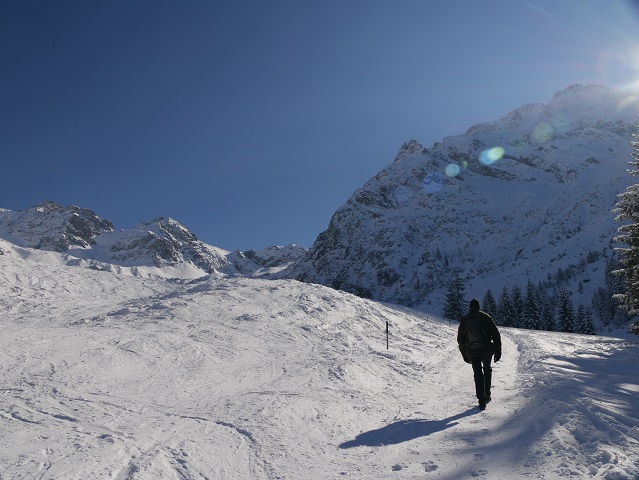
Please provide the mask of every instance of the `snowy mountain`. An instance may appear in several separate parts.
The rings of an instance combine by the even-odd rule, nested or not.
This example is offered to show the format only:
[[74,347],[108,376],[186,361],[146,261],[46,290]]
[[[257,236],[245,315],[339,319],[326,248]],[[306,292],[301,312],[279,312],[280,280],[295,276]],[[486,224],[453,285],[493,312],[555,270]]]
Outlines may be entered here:
[[[49,480],[278,479],[509,479],[532,478],[547,480],[583,478],[633,480],[639,477],[639,385],[634,367],[639,361],[638,343],[622,339],[502,328],[503,359],[493,367],[493,401],[480,413],[473,395],[472,371],[457,352],[455,327],[437,316],[377,303],[325,287],[288,280],[268,280],[214,275],[183,283],[68,266],[66,253],[24,248],[0,239],[0,357],[0,478]],[[385,322],[390,324],[389,349],[385,348]]]
[[[625,91],[596,86],[575,85],[557,93],[547,104],[525,105],[496,121],[472,126],[465,134],[446,138],[427,149],[414,140],[403,145],[394,161],[357,191],[333,216],[326,231],[320,234],[306,258],[284,273],[290,278],[326,285],[367,297],[411,306],[443,304],[444,290],[457,274],[464,280],[467,296],[481,298],[488,288],[496,295],[503,287],[545,281],[559,271],[574,268],[579,272],[568,285],[576,301],[589,306],[594,290],[604,284],[605,261],[610,255],[610,243],[618,227],[611,212],[617,197],[633,180],[626,172],[632,149],[630,145],[639,121],[639,99]],[[578,282],[585,287],[578,293]]]
[[46,202],[23,211],[11,211],[4,209],[0,209],[0,237],[20,246],[60,252],[64,252],[73,246],[85,248],[95,244],[95,238],[100,234],[113,231],[114,227],[110,221],[99,218],[93,211],[73,206],[63,207],[53,202]]
[[70,264],[78,265],[78,260],[82,260],[81,265],[101,270],[127,271],[135,275],[155,275],[190,279],[214,273],[221,274],[265,275],[283,269],[306,253],[305,249],[292,245],[288,247],[273,247],[259,251],[231,252],[201,242],[190,230],[174,219],[163,217],[142,223],[132,228],[115,231],[112,223],[97,216],[93,211],[73,206],[64,207],[53,202],[47,202],[22,211],[0,210],[0,237],[18,246],[66,253]]

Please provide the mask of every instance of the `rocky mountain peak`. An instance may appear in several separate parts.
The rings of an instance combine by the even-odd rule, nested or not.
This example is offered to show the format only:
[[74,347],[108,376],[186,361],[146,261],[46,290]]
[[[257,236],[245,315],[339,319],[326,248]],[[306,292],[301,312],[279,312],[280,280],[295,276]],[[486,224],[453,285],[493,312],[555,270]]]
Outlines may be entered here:
[[[487,285],[496,293],[504,286],[546,280],[550,273],[576,265],[592,251],[601,252],[607,249],[617,226],[610,211],[619,193],[631,182],[626,172],[631,150],[630,142],[639,116],[639,103],[628,104],[626,92],[600,87],[572,86],[556,95],[549,103],[524,105],[498,120],[473,127],[463,135],[448,137],[425,151],[415,140],[404,144],[394,162],[360,188],[333,216],[326,231],[320,234],[306,257],[287,273],[294,278],[325,285],[381,300],[413,306],[441,300],[445,288],[456,274],[463,278],[469,294],[481,297]],[[583,278],[591,289],[603,282],[602,278]]]
[[53,201],[46,201],[42,203],[34,206],[33,205],[32,209],[39,213],[43,213],[49,211],[58,210],[62,210],[65,208]]
[[420,152],[425,149],[420,143],[413,139],[411,139],[403,144],[399,150],[394,161],[396,162],[400,160],[409,155]]
[[52,201],[47,201],[25,210],[13,211],[6,210],[0,213],[0,227],[18,244],[29,247],[60,252],[65,252],[72,247],[86,248],[95,243],[95,238],[103,233],[113,231],[113,224],[108,220],[100,218],[91,210],[72,206],[64,207]]

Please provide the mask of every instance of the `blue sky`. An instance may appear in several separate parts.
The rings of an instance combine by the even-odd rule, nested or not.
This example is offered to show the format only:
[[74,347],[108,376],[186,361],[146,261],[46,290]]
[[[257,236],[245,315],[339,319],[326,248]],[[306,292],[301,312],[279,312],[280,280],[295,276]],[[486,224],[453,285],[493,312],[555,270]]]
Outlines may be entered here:
[[297,243],[309,247],[352,192],[392,161],[404,141],[414,138],[427,147],[447,136],[460,134],[473,124],[495,120],[525,103],[547,102],[555,92],[575,83],[625,86],[639,81],[639,9],[636,2],[620,0],[461,1],[455,0],[275,0],[181,1],[155,0],[0,0],[0,207],[17,210],[48,200],[90,208],[122,229],[159,216],[171,216],[186,225],[204,242],[231,250]]

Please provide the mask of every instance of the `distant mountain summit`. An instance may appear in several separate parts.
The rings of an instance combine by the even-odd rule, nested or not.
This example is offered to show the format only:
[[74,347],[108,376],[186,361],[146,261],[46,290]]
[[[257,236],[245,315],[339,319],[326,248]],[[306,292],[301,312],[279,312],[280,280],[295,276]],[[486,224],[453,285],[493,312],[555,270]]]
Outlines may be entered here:
[[175,220],[167,217],[162,217],[139,224],[132,228],[115,232],[109,232],[97,238],[96,243],[101,255],[97,256],[102,258],[109,263],[126,266],[152,266],[160,268],[169,266],[174,267],[184,263],[189,263],[206,273],[212,273],[228,267],[230,263],[227,258],[228,252],[201,242],[190,230]]
[[[505,286],[542,281],[560,269],[582,264],[589,252],[606,253],[617,226],[611,211],[618,195],[632,180],[626,172],[639,119],[639,99],[623,91],[597,86],[573,85],[558,93],[546,104],[531,104],[520,107],[496,121],[473,126],[463,135],[451,136],[427,149],[413,139],[402,146],[393,162],[365,184],[333,216],[326,231],[320,234],[306,257],[284,274],[306,282],[318,283],[380,300],[413,306],[442,301],[445,288],[456,275],[463,279],[467,294],[481,297],[488,287],[496,294]],[[581,271],[584,303],[595,287],[603,284],[603,257],[597,256],[601,262]]]
[[[111,270],[115,267],[129,268],[136,275],[146,270],[147,274],[184,278],[192,278],[210,274],[258,276],[269,275],[284,268],[304,255],[307,250],[293,245],[286,247],[270,247],[261,251],[231,252],[207,244],[201,241],[186,227],[174,219],[163,217],[144,222],[131,228],[116,231],[112,223],[97,216],[93,211],[73,206],[64,207],[54,202],[46,202],[25,210],[15,211],[0,209],[0,237],[17,246],[58,252],[86,262],[92,268]],[[70,263],[75,264],[71,258]]]
[[52,201],[47,201],[26,210],[18,211],[0,210],[0,228],[4,233],[5,238],[15,244],[26,247],[59,252],[65,252],[72,247],[86,248],[94,244],[96,236],[113,231],[114,227],[110,221],[100,218],[91,210],[72,206],[64,207]]

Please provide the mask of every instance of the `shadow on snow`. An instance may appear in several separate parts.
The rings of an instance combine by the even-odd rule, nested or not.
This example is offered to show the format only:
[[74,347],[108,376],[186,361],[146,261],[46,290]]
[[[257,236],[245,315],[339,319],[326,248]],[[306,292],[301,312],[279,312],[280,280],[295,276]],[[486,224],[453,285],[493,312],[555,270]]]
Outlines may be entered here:
[[475,407],[457,415],[441,420],[435,420],[415,419],[398,421],[378,429],[362,433],[353,440],[342,443],[339,448],[344,449],[362,446],[376,447],[397,444],[423,437],[445,430],[458,424],[457,420],[479,413],[479,410]]

